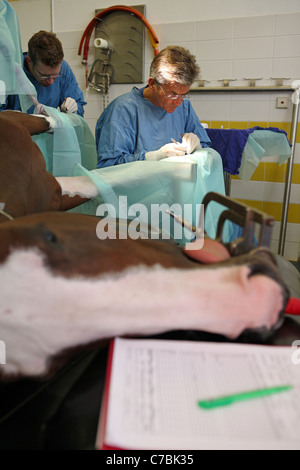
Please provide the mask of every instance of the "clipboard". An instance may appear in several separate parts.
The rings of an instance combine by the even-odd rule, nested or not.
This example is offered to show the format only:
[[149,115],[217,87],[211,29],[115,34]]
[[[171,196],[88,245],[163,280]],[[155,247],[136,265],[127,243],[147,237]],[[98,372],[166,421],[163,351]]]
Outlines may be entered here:
[[110,382],[112,369],[112,361],[114,348],[115,344],[115,340],[112,340],[109,345],[106,374],[105,378],[105,382],[101,406],[100,416],[98,429],[97,433],[96,444],[96,448],[99,450],[125,450],[123,449],[117,448],[109,445],[105,443],[105,432],[107,419],[108,403],[110,386]]
[[[115,338],[110,344],[105,384],[95,448],[101,450],[218,450],[247,450],[300,449],[300,366],[292,362],[293,350],[287,346],[273,346],[168,340],[130,339]],[[258,388],[283,384],[283,382],[292,384],[292,390],[279,394],[239,403],[213,410],[202,410],[197,405],[196,399],[233,392],[238,393],[253,387]],[[151,422],[153,426],[142,426]],[[151,406],[155,417],[151,416]],[[145,411],[148,403],[149,410]]]

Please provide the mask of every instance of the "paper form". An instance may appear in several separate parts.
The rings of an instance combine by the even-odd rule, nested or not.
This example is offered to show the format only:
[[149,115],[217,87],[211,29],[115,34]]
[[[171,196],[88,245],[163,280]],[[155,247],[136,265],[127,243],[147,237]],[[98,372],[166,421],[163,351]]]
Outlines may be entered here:
[[[126,449],[300,449],[300,365],[292,363],[292,347],[263,346],[225,343],[195,342],[164,340],[115,339],[108,403],[105,442],[110,445]],[[198,400],[263,388],[289,384],[294,385],[292,390],[265,397],[237,403],[211,410],[203,410],[197,405]]]

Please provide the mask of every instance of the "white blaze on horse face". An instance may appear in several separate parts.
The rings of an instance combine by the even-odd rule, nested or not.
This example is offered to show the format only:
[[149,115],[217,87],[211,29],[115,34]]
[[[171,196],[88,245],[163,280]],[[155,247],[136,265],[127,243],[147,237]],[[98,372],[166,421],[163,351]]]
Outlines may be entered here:
[[90,278],[79,277],[70,279],[52,273],[45,267],[43,256],[37,249],[14,251],[0,267],[0,281],[2,293],[0,309],[0,339],[6,344],[6,365],[0,365],[0,374],[42,375],[47,372],[49,358],[68,348],[86,344],[93,341],[125,334],[144,335],[156,334],[172,330],[191,329],[223,334],[229,337],[236,337],[246,328],[270,327],[276,322],[283,303],[282,293],[279,284],[264,275],[257,275],[249,278],[249,268],[245,266],[224,267],[217,269],[166,269],[159,266],[149,267],[141,266],[127,269],[120,273]]

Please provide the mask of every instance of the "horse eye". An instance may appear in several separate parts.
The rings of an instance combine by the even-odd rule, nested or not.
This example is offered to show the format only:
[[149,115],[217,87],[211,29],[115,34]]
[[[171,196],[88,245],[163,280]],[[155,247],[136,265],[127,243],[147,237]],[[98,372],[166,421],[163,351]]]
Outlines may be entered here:
[[58,241],[57,237],[56,236],[53,232],[49,231],[46,231],[45,236],[46,241],[50,243],[57,243]]

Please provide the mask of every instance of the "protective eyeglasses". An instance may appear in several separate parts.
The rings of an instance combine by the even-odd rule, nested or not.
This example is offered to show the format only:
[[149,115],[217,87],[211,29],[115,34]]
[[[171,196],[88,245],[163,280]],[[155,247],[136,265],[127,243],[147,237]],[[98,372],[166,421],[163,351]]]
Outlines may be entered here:
[[40,80],[44,81],[51,80],[51,79],[56,80],[58,78],[63,76],[63,74],[61,71],[59,74],[53,75],[47,75],[40,73],[36,67],[34,67],[37,75],[38,76]]
[[179,99],[183,101],[183,100],[187,100],[189,99],[189,95],[188,94],[180,95],[173,93],[166,93],[162,87],[160,83],[157,82],[157,83],[163,92],[166,97],[171,100],[175,100]]

